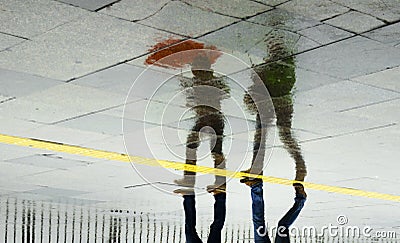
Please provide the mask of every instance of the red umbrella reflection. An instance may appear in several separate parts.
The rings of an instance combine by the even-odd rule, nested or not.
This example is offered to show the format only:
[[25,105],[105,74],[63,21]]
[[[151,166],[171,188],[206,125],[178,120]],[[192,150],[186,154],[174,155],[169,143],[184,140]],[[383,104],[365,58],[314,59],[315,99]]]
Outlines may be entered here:
[[[183,41],[183,43],[181,39],[175,39],[171,38],[158,43],[152,47],[149,51],[153,52],[145,61],[145,65],[154,65],[166,68],[182,68],[186,65],[191,65],[195,59],[200,56],[208,58],[210,64],[214,64],[218,58],[222,53],[218,51],[215,46],[207,46],[203,43],[197,42],[193,40],[189,40]],[[185,52],[189,50],[200,50],[198,51]],[[164,58],[173,54],[175,54],[168,58]]]

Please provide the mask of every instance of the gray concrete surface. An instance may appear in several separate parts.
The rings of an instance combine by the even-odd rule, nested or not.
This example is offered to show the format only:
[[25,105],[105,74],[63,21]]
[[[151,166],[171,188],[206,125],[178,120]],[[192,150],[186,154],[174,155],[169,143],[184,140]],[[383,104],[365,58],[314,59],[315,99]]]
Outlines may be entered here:
[[[171,79],[148,105],[159,82],[167,79],[176,71],[158,67],[149,68],[144,62],[156,44],[164,40],[188,38],[239,58],[243,63],[237,66],[220,57],[212,67],[226,74],[234,73],[245,85],[251,78],[241,65],[263,65],[274,57],[271,48],[277,43],[284,46],[285,52],[280,61],[289,63],[291,56],[296,82],[291,94],[293,105],[292,131],[300,145],[308,170],[306,181],[326,185],[400,195],[399,183],[400,107],[400,7],[398,0],[314,0],[156,1],[104,1],[0,0],[0,134],[37,139],[107,151],[181,162],[172,152],[184,154],[187,134],[195,117],[189,113],[179,120],[185,109],[185,96],[175,96],[180,89],[178,79]],[[0,242],[42,241],[47,242],[97,241],[126,242],[184,242],[182,197],[158,189],[172,192],[176,187],[172,181],[182,172],[140,165],[135,166],[144,175],[152,175],[149,182],[142,178],[132,164],[54,151],[0,143]],[[368,225],[376,231],[395,232],[400,239],[399,202],[346,195],[307,189],[308,201],[295,225],[321,227],[337,223],[337,216],[344,215],[350,220],[347,225],[361,227]],[[251,158],[254,116],[238,112],[245,110],[241,90],[236,85],[231,94],[240,104],[225,102],[223,108],[232,126],[227,132],[224,147],[229,164],[227,169],[236,170],[242,160],[247,167]],[[252,242],[250,197],[248,189],[233,178],[227,185],[227,218],[223,235],[226,242]],[[292,179],[295,173],[293,160],[278,138],[270,135],[268,142],[269,163],[264,175]],[[268,225],[274,225],[291,204],[294,190],[288,186],[265,183],[265,194]],[[212,217],[212,196],[202,193],[198,198],[198,231],[205,240]],[[132,84],[139,77],[144,82],[135,95],[126,99]],[[202,191],[213,175],[201,176],[197,190]],[[204,142],[199,149],[201,156],[209,153],[208,145]],[[212,166],[212,160],[206,156],[200,165]],[[396,239],[378,239],[382,242],[396,242]],[[130,138],[127,149],[123,138]],[[127,100],[127,108],[124,116],[124,105]],[[124,131],[122,121],[129,129]],[[277,134],[274,125],[271,134]],[[343,242],[355,242],[344,238]]]

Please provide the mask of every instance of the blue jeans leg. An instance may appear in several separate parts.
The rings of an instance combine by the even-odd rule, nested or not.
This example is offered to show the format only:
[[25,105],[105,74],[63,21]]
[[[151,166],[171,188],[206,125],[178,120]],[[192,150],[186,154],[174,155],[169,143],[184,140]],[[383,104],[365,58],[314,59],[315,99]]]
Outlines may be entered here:
[[215,201],[214,206],[214,220],[210,227],[210,232],[207,243],[220,243],[221,241],[221,232],[224,225],[226,214],[226,194],[224,193],[220,193],[214,196]]
[[254,229],[254,237],[255,243],[269,243],[271,242],[268,235],[268,231],[265,224],[264,212],[265,208],[264,209],[263,189],[263,185],[264,184],[261,183],[254,185],[251,187],[252,209],[252,217]]
[[304,196],[300,195],[296,195],[293,206],[289,210],[282,218],[279,222],[278,224],[277,235],[276,233],[275,243],[289,243],[290,241],[289,227],[292,225],[297,218],[301,211],[304,206],[306,199]]
[[202,243],[202,242],[197,233],[196,228],[196,215],[195,200],[195,196],[193,195],[185,195],[183,197],[184,199],[183,203],[185,215],[185,230],[186,242],[189,243]]

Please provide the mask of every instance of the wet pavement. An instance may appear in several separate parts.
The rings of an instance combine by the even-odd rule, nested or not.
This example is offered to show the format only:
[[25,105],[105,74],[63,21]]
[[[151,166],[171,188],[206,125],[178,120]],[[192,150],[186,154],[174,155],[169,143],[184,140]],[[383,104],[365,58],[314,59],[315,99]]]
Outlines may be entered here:
[[[326,226],[372,228],[372,236],[306,236],[299,234],[291,238],[295,242],[399,242],[400,232],[398,159],[400,107],[400,3],[396,0],[321,0],[149,1],[78,1],[70,0],[0,1],[0,205],[0,242],[185,242],[185,214],[182,196],[174,192],[196,195],[197,234],[205,242],[216,213],[225,212],[222,242],[254,242],[250,188],[238,181],[244,176],[263,174],[267,227],[272,228],[292,205],[295,194],[291,180],[305,181],[307,201],[293,227],[299,229],[312,226],[319,230]],[[212,209],[216,200],[213,194],[226,193],[226,209]],[[250,174],[233,174],[248,169]],[[120,154],[129,154],[131,163],[125,158]]]

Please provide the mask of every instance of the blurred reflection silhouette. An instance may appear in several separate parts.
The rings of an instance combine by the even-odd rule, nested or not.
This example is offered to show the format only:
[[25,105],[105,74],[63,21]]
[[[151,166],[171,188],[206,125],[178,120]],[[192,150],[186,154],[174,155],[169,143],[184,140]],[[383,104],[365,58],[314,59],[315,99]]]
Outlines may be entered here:
[[[187,106],[195,111],[195,123],[187,137],[186,148],[186,164],[196,165],[197,161],[197,152],[202,136],[206,135],[210,137],[210,149],[214,162],[214,168],[225,169],[225,157],[222,151],[222,147],[224,132],[224,117],[221,111],[221,100],[225,98],[229,95],[229,89],[223,78],[215,77],[212,69],[211,71],[211,63],[208,57],[199,52],[199,54],[193,61],[191,68],[193,79],[181,79],[181,86],[186,91]],[[183,179],[175,180],[175,184],[186,187],[173,191],[182,195],[184,199],[183,203],[185,214],[185,230],[186,242],[202,242],[197,233],[196,228],[196,214],[195,197],[193,188],[195,183],[196,173],[185,170]],[[210,232],[207,242],[214,243],[221,242],[221,232],[224,225],[226,213],[226,177],[216,175],[214,184],[207,186],[207,191],[213,194],[215,202],[214,205],[214,217],[213,222],[210,227]]]
[[[288,152],[295,162],[296,168],[295,180],[300,181],[304,181],[307,171],[300,147],[292,132],[293,101],[291,92],[296,80],[295,75],[295,59],[291,52],[285,45],[283,37],[279,34],[279,30],[275,30],[270,35],[267,41],[267,47],[270,55],[265,60],[265,64],[255,67],[256,72],[267,88],[271,96],[276,118],[276,123],[278,130],[280,139]],[[265,143],[267,132],[267,125],[261,125],[263,121],[269,124],[273,121],[272,117],[264,114],[270,114],[270,112],[265,113],[260,111],[263,102],[255,102],[259,99],[257,92],[258,88],[257,85],[253,85],[244,96],[244,100],[249,110],[256,113],[256,132],[254,138],[253,156],[251,168],[244,172],[248,172],[261,175],[263,172],[265,152]],[[271,242],[265,222],[264,210],[263,187],[262,179],[245,177],[240,181],[251,187],[252,209],[252,217],[254,229],[254,236],[255,242]],[[294,204],[279,222],[275,238],[275,242],[279,243],[284,242],[290,242],[289,228],[297,218],[304,205],[307,196],[301,183],[294,183],[295,195]]]
[[[224,116],[221,111],[221,101],[229,96],[229,88],[225,80],[222,78],[214,76],[214,72],[211,68],[211,63],[205,52],[199,52],[199,54],[192,62],[191,70],[193,75],[192,79],[181,78],[181,85],[185,92],[186,96],[187,107],[194,110],[195,114],[195,121],[193,126],[187,137],[186,146],[186,164],[196,165],[197,161],[197,150],[202,139],[206,137],[210,137],[210,149],[212,157],[214,161],[214,168],[225,169],[226,163],[222,149],[224,133]],[[195,183],[195,172],[188,171],[184,171],[184,178],[179,180],[175,180],[176,184],[187,187],[193,187]],[[222,176],[215,176],[215,180],[214,184],[208,186],[207,189],[210,193],[215,190],[225,190],[226,178]]]

